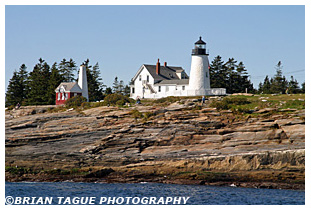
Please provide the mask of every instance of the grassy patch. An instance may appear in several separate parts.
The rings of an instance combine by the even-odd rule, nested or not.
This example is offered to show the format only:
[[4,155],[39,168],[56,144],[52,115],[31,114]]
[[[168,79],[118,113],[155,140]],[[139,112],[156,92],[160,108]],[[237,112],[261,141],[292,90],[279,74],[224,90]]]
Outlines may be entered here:
[[21,167],[17,167],[7,166],[5,167],[5,171],[11,173],[9,174],[21,176],[25,174],[35,174],[39,172],[37,171],[36,171],[30,168]]
[[231,110],[235,114],[248,114],[257,115],[252,111],[266,108],[289,109],[299,109],[297,110],[305,109],[305,100],[304,102],[305,94],[294,94],[288,95],[284,94],[282,95],[264,94],[261,95],[249,96],[229,96],[225,97],[222,101],[212,101],[210,104],[211,107],[215,107],[218,110]]
[[81,169],[75,168],[71,168],[73,169],[56,169],[46,170],[42,171],[46,174],[53,175],[84,175],[88,173],[88,172],[80,170]]
[[132,110],[129,114],[134,118],[135,118],[136,121],[138,118],[143,118],[143,114],[137,110],[136,109]]
[[182,99],[179,97],[170,96],[168,97],[162,98],[154,100],[154,103],[158,104],[161,103],[173,103],[177,101],[179,101]]

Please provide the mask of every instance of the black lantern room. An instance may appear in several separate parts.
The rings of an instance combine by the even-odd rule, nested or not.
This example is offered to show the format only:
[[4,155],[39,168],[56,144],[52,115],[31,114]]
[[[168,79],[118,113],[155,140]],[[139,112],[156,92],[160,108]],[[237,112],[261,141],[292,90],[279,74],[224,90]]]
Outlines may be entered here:
[[192,51],[192,55],[207,55],[206,52],[206,43],[202,40],[201,35],[199,39],[195,44],[195,46],[193,50]]

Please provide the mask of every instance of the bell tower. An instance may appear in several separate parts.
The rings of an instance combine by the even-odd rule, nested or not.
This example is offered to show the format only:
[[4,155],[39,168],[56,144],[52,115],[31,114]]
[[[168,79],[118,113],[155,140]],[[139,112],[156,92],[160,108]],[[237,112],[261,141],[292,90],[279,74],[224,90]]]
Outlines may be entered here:
[[86,98],[88,103],[89,99],[88,94],[88,89],[87,78],[86,69],[85,65],[81,65],[80,68],[78,82],[78,84],[82,90],[82,96]]
[[194,48],[192,51],[192,55],[191,66],[189,84],[189,90],[191,90],[192,91],[194,95],[205,95],[207,94],[207,90],[210,89],[210,83],[209,66],[208,53],[206,53],[206,43],[202,40],[201,36],[197,42],[195,42]]

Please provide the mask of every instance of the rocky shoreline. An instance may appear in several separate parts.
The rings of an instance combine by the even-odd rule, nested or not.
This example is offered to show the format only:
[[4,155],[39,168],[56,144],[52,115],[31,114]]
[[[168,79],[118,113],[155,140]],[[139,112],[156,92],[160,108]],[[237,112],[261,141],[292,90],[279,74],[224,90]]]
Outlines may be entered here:
[[123,182],[127,183],[150,182],[211,185],[264,188],[293,189],[304,190],[305,176],[305,131],[304,110],[287,109],[289,110],[266,109],[256,110],[257,114],[247,116],[234,114],[231,110],[218,111],[207,104],[203,106],[190,100],[185,100],[163,105],[145,105],[123,108],[103,106],[85,110],[69,110],[57,112],[48,112],[52,107],[23,107],[19,110],[6,112],[6,137],[5,141],[6,149],[6,181],[45,181],[102,182],[106,183]]

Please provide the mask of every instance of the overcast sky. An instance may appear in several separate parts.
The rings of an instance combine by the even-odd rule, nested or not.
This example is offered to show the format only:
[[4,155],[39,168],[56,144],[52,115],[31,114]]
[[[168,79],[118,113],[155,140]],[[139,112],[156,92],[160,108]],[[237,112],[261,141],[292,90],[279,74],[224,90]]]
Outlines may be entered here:
[[165,61],[170,65],[183,67],[189,75],[191,62],[191,49],[200,36],[207,44],[210,62],[219,54],[225,62],[231,57],[244,62],[255,88],[258,88],[258,84],[268,74],[271,78],[275,73],[275,65],[281,60],[283,67],[283,73],[288,80],[292,74],[297,79],[300,85],[305,79],[304,73],[305,67],[305,6],[211,6],[204,6],[5,6],[5,85],[7,86],[14,70],[18,70],[21,64],[25,64],[30,73],[40,57],[47,61],[50,66],[55,62],[59,63],[64,58],[68,59],[72,58],[79,65],[88,58],[91,64],[99,63],[104,84],[111,86],[116,76],[128,83],[142,64],[155,64],[159,57],[161,64]]

